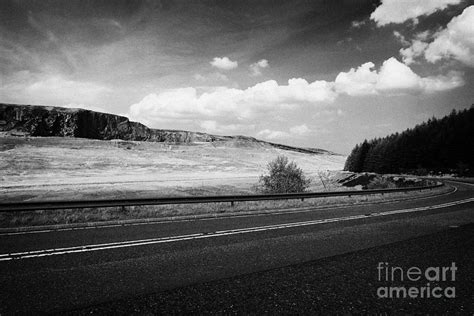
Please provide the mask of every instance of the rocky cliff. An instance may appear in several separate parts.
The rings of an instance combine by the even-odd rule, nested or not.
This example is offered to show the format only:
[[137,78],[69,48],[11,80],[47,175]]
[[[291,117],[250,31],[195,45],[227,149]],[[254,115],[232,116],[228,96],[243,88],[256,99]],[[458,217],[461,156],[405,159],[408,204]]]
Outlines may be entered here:
[[76,109],[56,107],[22,105],[4,104],[0,104],[0,131],[35,136],[45,136],[76,137],[107,140],[114,139],[145,141],[186,143],[198,141],[208,142],[218,140],[223,137],[200,133],[181,131],[151,129],[140,123],[129,121],[127,117],[81,109]]
[[12,135],[45,136],[75,137],[106,140],[115,139],[138,141],[181,143],[227,141],[249,142],[263,144],[283,149],[309,153],[330,154],[326,150],[300,148],[278,144],[264,142],[251,137],[239,136],[220,136],[197,132],[174,130],[151,129],[141,123],[131,122],[128,118],[117,115],[87,110],[47,106],[42,106],[7,104],[0,103],[0,132]]

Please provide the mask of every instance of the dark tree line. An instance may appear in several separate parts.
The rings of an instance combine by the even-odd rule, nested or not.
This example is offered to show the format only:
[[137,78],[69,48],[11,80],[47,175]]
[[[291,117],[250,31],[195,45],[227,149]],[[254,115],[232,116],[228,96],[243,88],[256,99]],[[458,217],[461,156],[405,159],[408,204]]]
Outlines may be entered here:
[[356,172],[403,173],[425,174],[429,172],[456,173],[460,175],[472,175],[474,171],[474,105],[467,109],[458,112],[453,110],[451,114],[440,119],[433,118],[411,129],[382,138],[378,138],[356,145],[347,159],[344,170]]

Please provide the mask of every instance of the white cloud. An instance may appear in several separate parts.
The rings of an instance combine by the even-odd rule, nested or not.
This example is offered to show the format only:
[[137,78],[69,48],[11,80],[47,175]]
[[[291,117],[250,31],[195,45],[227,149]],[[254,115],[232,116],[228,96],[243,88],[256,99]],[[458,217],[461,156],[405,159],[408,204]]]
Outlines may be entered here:
[[306,124],[301,124],[303,125],[294,126],[289,129],[289,130],[291,134],[295,134],[299,136],[303,136],[309,134],[311,131],[312,130],[308,128]]
[[99,103],[100,98],[112,91],[105,86],[96,83],[79,81],[68,79],[60,75],[42,75],[30,73],[29,71],[20,71],[9,77],[8,83],[0,86],[0,92],[4,97],[12,102],[34,104],[54,105],[61,106],[66,104],[77,103],[93,105]]
[[425,51],[428,45],[428,44],[420,40],[414,40],[409,47],[400,49],[400,54],[402,57],[403,62],[408,65],[414,63],[416,58],[424,54]]
[[252,76],[258,76],[262,74],[261,69],[266,68],[270,65],[266,59],[263,59],[259,61],[250,65],[250,69]]
[[366,20],[363,20],[359,21],[352,21],[351,26],[354,28],[359,28],[366,24],[367,21]]
[[425,57],[428,61],[433,63],[443,59],[453,58],[469,66],[474,67],[474,5],[466,8],[460,15],[453,18],[447,25],[445,29],[435,34],[435,38],[427,47],[425,51]]
[[131,106],[128,115],[131,119],[142,121],[148,124],[172,119],[176,120],[191,119],[198,113],[197,96],[196,88],[180,88],[156,94],[150,94],[145,97],[138,103]]
[[219,69],[225,70],[229,70],[234,69],[238,67],[238,62],[236,61],[232,61],[227,57],[216,57],[209,63],[213,66]]
[[449,6],[458,4],[463,0],[383,0],[381,5],[377,7],[375,11],[371,14],[370,18],[376,22],[378,26],[383,26],[392,23],[403,23],[406,21],[410,20],[417,24],[418,20],[418,16],[429,15],[437,11],[443,10]]
[[375,87],[377,91],[385,92],[390,94],[407,93],[419,93],[423,88],[421,82],[422,82],[421,78],[416,74],[406,65],[392,57],[383,63],[378,74],[377,80]]
[[268,67],[269,65],[268,61],[265,59],[263,59],[257,62],[257,63],[259,67],[264,68]]
[[228,81],[229,79],[227,76],[221,73],[217,72],[206,75],[196,74],[192,77],[196,80],[199,81]]
[[254,124],[234,124],[220,123],[214,120],[207,120],[200,122],[199,125],[203,130],[205,132],[217,134],[234,134],[239,131],[245,131],[252,130],[256,127],[255,126]]
[[372,62],[368,62],[363,64],[356,69],[352,68],[347,72],[343,72],[339,73],[335,80],[336,91],[341,93],[345,93],[352,96],[374,94],[376,93],[375,86],[378,78],[378,74],[370,69],[376,66]]
[[440,75],[432,77],[428,77],[422,78],[423,83],[425,88],[425,91],[429,92],[440,91],[450,90],[461,86],[465,84],[465,82],[462,77],[462,73],[456,71],[452,71],[445,75]]
[[410,42],[406,40],[404,36],[399,32],[398,31],[394,31],[393,34],[403,45],[409,45],[410,43]]
[[201,81],[205,81],[206,79],[206,77],[200,74],[194,74],[193,78],[196,80]]
[[257,133],[257,137],[269,140],[284,139],[285,139],[291,136],[286,132],[274,130],[266,129],[263,130]]
[[[225,87],[214,87],[201,92],[192,87],[175,89],[147,95],[139,102],[130,106],[127,116],[134,120],[140,121],[152,127],[173,128],[181,124],[192,125],[213,133],[233,133],[238,131],[245,134],[248,128],[258,126],[261,131],[259,135],[268,139],[289,137],[290,133],[268,129],[268,123],[277,121],[280,117],[284,121],[296,120],[296,113],[301,113],[299,109],[324,111],[340,94],[346,94],[351,96],[420,94],[453,89],[464,84],[461,73],[451,72],[444,76],[434,76],[422,77],[413,72],[411,68],[392,57],[384,62],[377,71],[373,62],[365,63],[346,72],[341,72],[334,81],[319,81],[309,82],[301,78],[290,79],[286,85],[280,85],[274,80],[265,81],[244,89]],[[309,132],[307,126],[299,125],[288,131],[294,135]],[[331,113],[335,117],[344,114],[334,108]]]
[[409,65],[415,62],[417,58],[424,56],[427,61],[433,63],[437,62],[443,59],[454,59],[459,61],[468,66],[474,67],[474,6],[466,7],[460,15],[455,17],[447,24],[446,28],[441,30],[434,34],[429,31],[426,31],[416,34],[414,39],[411,42],[406,40],[401,34],[395,31],[394,34],[400,41],[403,45],[408,47],[400,49],[400,54],[405,64]]
[[417,40],[424,41],[425,41],[432,35],[430,31],[431,30],[426,30],[424,31],[419,33],[415,36]]
[[336,91],[353,96],[362,95],[380,94],[391,95],[410,94],[429,93],[453,89],[464,84],[461,74],[457,72],[452,72],[445,76],[435,76],[421,77],[412,71],[410,67],[400,62],[393,57],[385,61],[378,72],[371,69],[375,67],[374,63],[369,62],[362,65],[356,69],[352,68],[349,72],[341,72],[336,78],[335,83]]
[[435,76],[421,77],[412,71],[410,67],[400,62],[396,59],[392,57],[384,62],[378,75],[378,79],[375,86],[377,91],[380,93],[392,94],[405,94],[410,93],[414,94],[423,93],[431,93],[441,91],[450,90],[464,85],[464,81],[462,78],[462,74],[458,72],[450,72],[447,76],[441,75]]
[[349,43],[353,41],[353,38],[352,37],[349,37],[345,38],[336,42],[337,45],[342,45],[346,43]]
[[93,83],[76,81],[65,79],[60,76],[51,76],[36,82],[35,82],[26,88],[26,93],[36,96],[40,99],[50,96],[54,96],[57,100],[84,100],[89,102],[94,100],[98,95],[109,90],[104,87]]
[[327,103],[333,102],[337,95],[333,89],[333,84],[325,81],[317,81],[310,83],[303,79],[289,79],[288,85],[280,85],[274,80],[264,81],[244,90],[240,89],[221,87],[198,95],[197,90],[191,87],[175,89],[156,94],[149,94],[138,103],[131,106],[129,112],[130,118],[146,122],[157,122],[172,119],[189,119],[198,118],[207,120],[217,117],[224,118],[231,117],[238,120],[244,120],[254,118],[260,115],[266,115],[268,110],[285,111],[291,110],[302,104],[312,104],[316,106]]
[[200,126],[207,131],[213,132],[217,131],[217,121],[207,120],[200,123]]

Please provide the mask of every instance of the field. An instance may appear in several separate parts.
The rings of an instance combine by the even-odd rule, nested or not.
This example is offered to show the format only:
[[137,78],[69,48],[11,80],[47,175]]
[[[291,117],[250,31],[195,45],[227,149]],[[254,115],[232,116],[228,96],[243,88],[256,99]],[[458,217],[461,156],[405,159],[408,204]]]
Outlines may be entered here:
[[286,155],[289,159],[295,161],[311,178],[313,186],[309,189],[317,191],[331,186],[331,179],[335,171],[343,169],[345,156],[307,154],[283,150],[266,145],[249,142],[228,142],[196,143],[185,145],[145,142],[138,142],[115,140],[107,141],[72,138],[46,137],[29,138],[11,137],[1,137],[0,142],[0,192],[2,199],[11,201],[101,198],[221,194],[252,193],[260,175],[265,172],[267,163],[279,155]]
[[[337,179],[344,176],[342,169],[345,156],[307,154],[283,150],[264,145],[247,142],[220,142],[183,145],[144,142],[110,141],[70,138],[5,138],[0,138],[0,166],[1,172],[0,193],[4,201],[45,200],[63,200],[109,198],[227,194],[255,194],[255,186],[260,175],[265,172],[267,163],[279,155],[285,155],[296,162],[312,179],[310,190],[315,191],[350,189],[337,184]],[[227,203],[218,203],[187,205],[141,206],[70,210],[59,210],[9,213],[0,215],[0,227],[10,227],[76,223],[139,220],[180,216],[199,216],[241,214],[279,210],[286,211],[293,209],[326,207],[330,205],[371,203],[439,193],[450,189],[443,188],[434,192],[393,193],[388,196],[335,197],[331,198],[282,201],[248,202],[236,203],[234,207]]]

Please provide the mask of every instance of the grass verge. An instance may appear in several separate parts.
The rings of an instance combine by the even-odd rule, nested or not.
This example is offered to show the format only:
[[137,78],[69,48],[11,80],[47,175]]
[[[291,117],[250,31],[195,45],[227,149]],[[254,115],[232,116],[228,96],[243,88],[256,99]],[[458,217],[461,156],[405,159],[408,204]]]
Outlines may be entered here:
[[369,203],[376,203],[425,197],[448,193],[452,188],[448,186],[444,186],[430,190],[407,192],[398,192],[381,195],[351,196],[317,198],[301,200],[284,200],[237,202],[233,206],[229,203],[213,203],[146,206],[133,206],[98,208],[68,209],[60,210],[43,210],[22,212],[0,213],[0,228],[22,227],[48,225],[83,223],[116,221],[120,220],[161,219],[170,217],[193,216],[233,215],[274,211],[287,211],[296,209],[319,208],[342,205],[359,205]]

